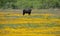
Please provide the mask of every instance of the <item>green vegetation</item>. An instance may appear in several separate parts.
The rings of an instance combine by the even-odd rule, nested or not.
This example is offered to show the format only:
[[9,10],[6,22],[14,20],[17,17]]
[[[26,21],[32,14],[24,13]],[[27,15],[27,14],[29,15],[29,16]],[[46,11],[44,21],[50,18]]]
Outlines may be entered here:
[[50,23],[43,23],[45,24],[41,23],[43,24],[37,24],[39,23],[35,24],[29,23],[31,24],[27,23],[29,24],[0,24],[0,29],[7,28],[5,27],[13,28],[17,28],[15,29],[20,28],[37,28],[44,29],[42,28],[46,29],[46,27],[51,28],[56,27],[60,27],[60,24],[53,23],[49,24]]
[[0,0],[0,8],[7,9],[9,8],[14,9],[22,9],[23,8],[30,7],[38,9],[42,9],[55,8],[60,8],[60,0]]

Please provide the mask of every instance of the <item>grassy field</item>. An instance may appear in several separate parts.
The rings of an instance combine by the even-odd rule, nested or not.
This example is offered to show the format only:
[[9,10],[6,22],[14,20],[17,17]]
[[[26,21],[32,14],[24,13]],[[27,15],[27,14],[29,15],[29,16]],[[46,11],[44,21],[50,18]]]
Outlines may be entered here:
[[41,10],[33,10],[31,15],[26,14],[26,15],[23,16],[22,13],[22,11],[18,12],[17,11],[13,12],[9,11],[11,12],[7,11],[3,12],[5,11],[0,11],[0,35],[3,36],[38,36],[36,35],[41,36],[60,36],[60,15],[58,11],[57,10],[55,11],[50,11],[46,10],[48,11],[44,10],[43,11]]

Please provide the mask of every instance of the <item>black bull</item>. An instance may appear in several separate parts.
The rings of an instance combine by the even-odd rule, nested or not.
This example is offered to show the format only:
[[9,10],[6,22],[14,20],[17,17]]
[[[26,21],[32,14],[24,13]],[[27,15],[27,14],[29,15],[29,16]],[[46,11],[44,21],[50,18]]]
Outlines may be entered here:
[[26,13],[30,15],[32,10],[29,8],[25,9],[23,9],[23,15],[27,14]]

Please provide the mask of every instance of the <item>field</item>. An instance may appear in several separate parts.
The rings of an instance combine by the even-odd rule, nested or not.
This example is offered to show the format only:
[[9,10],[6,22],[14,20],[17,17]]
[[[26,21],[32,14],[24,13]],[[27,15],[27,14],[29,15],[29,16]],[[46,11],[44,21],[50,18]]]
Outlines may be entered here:
[[3,11],[5,10],[1,11],[0,12],[0,36],[60,36],[60,11],[58,10],[43,10],[45,9],[41,10],[35,10],[37,9],[33,10],[31,15],[29,15],[27,14],[23,16],[22,13],[22,11]]

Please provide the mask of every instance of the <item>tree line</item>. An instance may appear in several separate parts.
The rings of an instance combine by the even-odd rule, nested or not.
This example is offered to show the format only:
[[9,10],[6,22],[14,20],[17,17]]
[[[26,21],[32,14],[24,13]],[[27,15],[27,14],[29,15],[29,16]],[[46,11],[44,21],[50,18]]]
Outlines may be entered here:
[[15,9],[20,9],[29,7],[38,9],[42,9],[55,8],[60,8],[60,0],[0,0],[0,9],[10,9],[8,8]]

